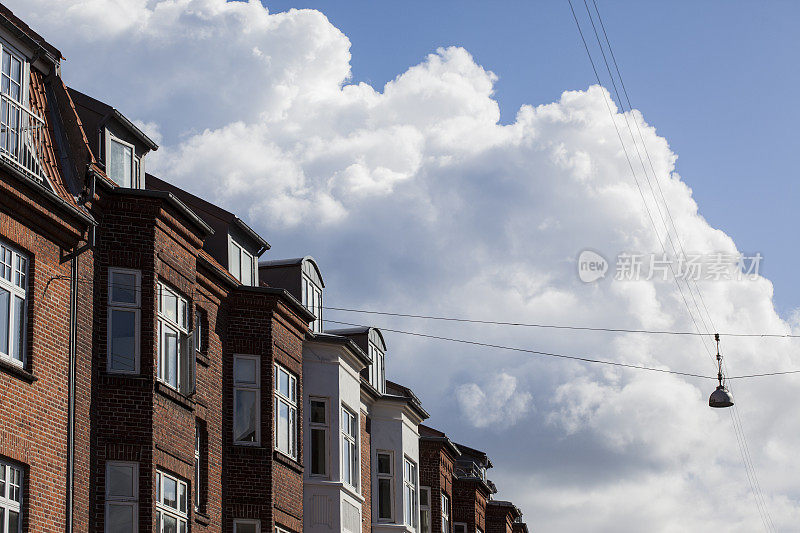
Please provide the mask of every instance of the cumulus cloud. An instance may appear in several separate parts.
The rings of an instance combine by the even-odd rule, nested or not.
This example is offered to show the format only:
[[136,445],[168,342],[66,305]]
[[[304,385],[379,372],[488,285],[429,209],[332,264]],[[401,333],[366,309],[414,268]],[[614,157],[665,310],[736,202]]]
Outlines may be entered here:
[[483,387],[476,383],[464,384],[456,388],[456,396],[460,404],[462,414],[474,427],[483,428],[490,426],[503,426],[512,425],[530,410],[532,397],[530,393],[520,390],[516,378],[506,373],[501,372],[485,382]]
[[[256,1],[227,3],[222,0],[158,0],[116,3],[109,0],[16,0],[9,5],[65,53],[64,76],[77,88],[107,101],[160,135],[162,147],[152,157],[148,169],[247,218],[272,243],[271,258],[313,253],[324,270],[327,302],[344,306],[515,321],[691,331],[696,321],[718,331],[797,332],[798,318],[786,323],[773,311],[771,283],[767,279],[700,282],[704,305],[696,307],[686,293],[694,321],[673,281],[603,281],[583,285],[576,275],[575,256],[588,247],[612,257],[619,252],[660,252],[660,247],[606,108],[607,91],[600,87],[564,92],[556,102],[522,106],[511,124],[501,125],[493,93],[497,77],[461,47],[441,48],[381,87],[350,81],[350,40],[319,12],[307,9],[271,14]],[[714,381],[581,364],[506,351],[437,342],[389,333],[388,374],[415,389],[433,416],[429,422],[459,440],[487,450],[497,466],[491,475],[504,496],[528,512],[533,529],[544,531],[701,531],[716,528],[749,533],[760,526],[729,414],[708,409],[706,402]],[[326,310],[327,321],[371,322],[375,325],[709,375],[715,373],[708,343],[694,337],[588,333],[362,317]],[[800,516],[799,466],[791,459],[800,442],[800,419],[785,415],[800,379],[791,377],[734,382],[734,393],[767,504],[777,528],[791,530]],[[677,155],[636,110],[626,118],[638,124],[686,251],[737,253],[729,236],[709,225],[675,166]],[[723,337],[723,349],[733,375],[799,367],[792,340]],[[647,207],[656,209],[654,197],[645,185]]]

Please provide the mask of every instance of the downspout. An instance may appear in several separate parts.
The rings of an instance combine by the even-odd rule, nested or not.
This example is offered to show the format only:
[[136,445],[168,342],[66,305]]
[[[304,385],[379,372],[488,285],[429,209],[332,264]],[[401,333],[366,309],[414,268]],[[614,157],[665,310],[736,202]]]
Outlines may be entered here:
[[67,457],[67,518],[66,529],[67,533],[72,533],[74,526],[74,466],[75,444],[75,412],[77,341],[78,273],[78,264],[80,256],[72,257],[71,264],[70,289],[69,364],[68,373],[68,422],[67,445],[68,450]]

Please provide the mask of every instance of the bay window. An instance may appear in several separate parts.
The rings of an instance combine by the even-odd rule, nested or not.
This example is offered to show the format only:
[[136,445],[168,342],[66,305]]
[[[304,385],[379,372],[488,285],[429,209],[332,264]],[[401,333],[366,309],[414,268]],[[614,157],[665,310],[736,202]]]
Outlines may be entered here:
[[376,467],[378,487],[377,493],[378,503],[378,517],[379,521],[391,521],[393,518],[393,472],[394,468],[393,463],[393,454],[390,452],[378,452],[376,457],[377,469]]
[[234,392],[233,440],[236,444],[249,445],[260,445],[260,360],[259,356],[237,355],[234,358]]
[[112,373],[139,374],[140,362],[141,272],[136,270],[117,268],[109,268],[108,273],[107,361],[107,371]]
[[22,366],[25,359],[25,340],[27,316],[27,285],[28,263],[27,257],[11,247],[0,244],[0,357],[13,363]]
[[320,398],[312,398],[310,401],[310,417],[309,421],[310,441],[310,474],[313,476],[326,476],[328,473],[327,459],[328,455],[328,429],[327,400]]
[[405,457],[404,462],[404,485],[405,523],[410,526],[416,528],[417,524],[418,509],[417,492],[417,467],[416,463]]
[[175,291],[159,281],[158,286],[158,379],[164,383],[184,394],[191,394],[194,390],[195,368],[195,351],[192,345],[194,336],[189,334],[187,327],[188,323],[188,310],[187,301]]
[[157,533],[188,533],[188,515],[187,506],[188,492],[186,483],[173,476],[159,471],[156,477],[156,515]]
[[22,523],[23,522],[22,499],[23,492],[22,485],[23,474],[21,468],[0,461],[0,532],[16,533],[21,531]]
[[296,377],[280,365],[274,364],[274,406],[275,448],[279,451],[292,458],[297,460],[297,381]]
[[138,523],[138,484],[139,464],[134,462],[108,461],[106,465],[105,480],[105,532],[110,533],[133,533],[139,530]]
[[342,480],[349,485],[358,489],[359,464],[357,439],[358,437],[358,416],[345,407],[342,407],[341,425],[342,441]]

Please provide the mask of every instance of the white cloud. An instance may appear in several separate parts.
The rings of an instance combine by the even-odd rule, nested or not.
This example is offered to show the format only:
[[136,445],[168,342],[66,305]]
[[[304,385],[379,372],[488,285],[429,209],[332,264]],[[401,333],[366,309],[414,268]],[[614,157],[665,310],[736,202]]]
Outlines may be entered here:
[[505,426],[512,425],[531,409],[532,397],[530,393],[520,390],[516,378],[506,373],[501,372],[486,380],[482,386],[476,383],[464,384],[456,388],[456,396],[460,404],[462,414],[473,427],[482,428],[493,426]]
[[[460,48],[444,48],[424,58],[382,88],[350,83],[350,41],[318,11],[302,10],[271,14],[256,1],[184,0],[130,2],[18,0],[9,6],[69,56],[64,76],[79,89],[106,100],[163,137],[147,168],[246,217],[272,244],[271,258],[312,252],[324,268],[327,303],[367,308],[530,322],[686,330],[695,327],[674,284],[654,281],[580,283],[575,272],[575,256],[587,247],[611,257],[622,251],[659,252],[659,245],[604,104],[607,93],[599,87],[565,92],[557,102],[520,108],[513,124],[498,125],[499,108],[492,96],[496,76]],[[752,531],[760,525],[728,414],[706,407],[713,381],[588,365],[498,350],[420,340],[389,333],[388,372],[414,389],[434,416],[431,421],[459,441],[487,449],[497,466],[492,476],[502,493],[526,510],[533,529],[545,531],[690,531],[709,530]],[[711,375],[714,365],[698,337],[619,335],[370,318],[377,325]],[[800,443],[800,419],[787,415],[799,378],[793,376],[734,382],[735,397],[770,511],[778,529],[793,530],[800,513],[799,466],[790,458]],[[675,171],[676,154],[637,111],[628,116],[638,122],[686,251],[734,253],[736,243],[703,219],[687,185]],[[789,331],[772,306],[772,283],[759,281],[701,282],[704,302],[718,331]],[[723,337],[723,351],[733,374],[799,368],[793,340]],[[326,319],[362,322],[367,318],[329,311]],[[650,208],[656,209],[645,183]],[[497,439],[498,426],[508,438]]]

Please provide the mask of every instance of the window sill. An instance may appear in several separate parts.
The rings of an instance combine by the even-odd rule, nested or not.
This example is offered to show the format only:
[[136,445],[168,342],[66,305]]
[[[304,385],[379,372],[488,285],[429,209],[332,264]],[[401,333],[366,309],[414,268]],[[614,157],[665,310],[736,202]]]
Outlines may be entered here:
[[303,473],[304,469],[303,465],[298,462],[294,459],[277,450],[273,450],[273,456],[276,461],[282,464],[299,473]]
[[204,526],[208,526],[211,520],[209,515],[203,512],[195,510],[194,513],[194,521]]
[[210,367],[210,358],[207,354],[207,353],[199,351],[196,351],[196,358],[197,362],[206,367]]
[[4,359],[0,358],[0,371],[2,371],[15,376],[31,384],[39,379],[32,373],[22,367],[8,361]]
[[160,381],[156,380],[155,384],[157,392],[175,402],[185,408],[191,411],[194,411],[195,405],[195,401],[186,396]]

